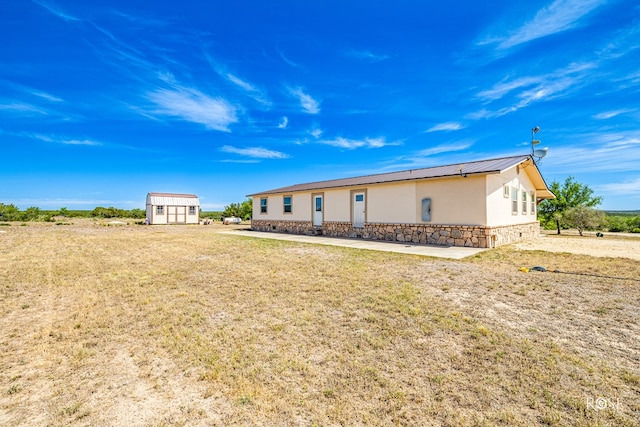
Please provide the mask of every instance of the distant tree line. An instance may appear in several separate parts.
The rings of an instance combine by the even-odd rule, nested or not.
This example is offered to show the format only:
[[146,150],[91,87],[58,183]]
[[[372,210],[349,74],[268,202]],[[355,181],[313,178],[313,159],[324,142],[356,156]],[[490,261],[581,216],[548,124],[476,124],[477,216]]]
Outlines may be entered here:
[[103,208],[105,207],[97,207],[91,212],[90,217],[99,218],[127,218],[142,219],[146,218],[146,211],[142,209],[137,209],[128,210],[120,209],[113,207]]
[[134,209],[130,210],[120,209],[113,207],[97,207],[92,210],[70,210],[65,207],[55,210],[42,210],[37,207],[30,207],[22,211],[13,204],[7,204],[0,203],[0,221],[20,221],[24,222],[31,221],[54,221],[55,217],[74,218],[72,217],[87,218],[125,218],[144,219],[146,216],[146,211],[142,209]]

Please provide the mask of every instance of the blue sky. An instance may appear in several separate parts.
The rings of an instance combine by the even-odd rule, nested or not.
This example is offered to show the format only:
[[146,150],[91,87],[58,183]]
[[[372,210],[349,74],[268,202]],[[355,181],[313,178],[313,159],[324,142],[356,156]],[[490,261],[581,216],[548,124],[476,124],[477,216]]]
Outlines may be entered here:
[[542,127],[536,136],[549,151],[539,166],[548,184],[571,175],[604,197],[603,209],[640,209],[640,4],[630,0],[515,0],[487,2],[375,1],[155,1],[2,0],[0,12],[0,203],[45,208],[91,209],[97,206],[143,209],[147,192],[182,192],[199,194],[204,210],[217,210],[252,193],[292,184],[529,153],[532,127]]

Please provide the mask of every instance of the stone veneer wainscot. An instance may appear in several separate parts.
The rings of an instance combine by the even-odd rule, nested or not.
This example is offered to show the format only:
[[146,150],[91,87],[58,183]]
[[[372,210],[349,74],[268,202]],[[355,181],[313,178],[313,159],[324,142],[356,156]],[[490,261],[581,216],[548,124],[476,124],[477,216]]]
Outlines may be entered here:
[[[405,242],[419,244],[429,244],[447,246],[456,246],[482,248],[489,248],[539,237],[539,221],[516,225],[490,227],[486,226],[406,224],[368,223],[362,228],[354,228],[350,222],[324,222],[321,228],[322,235],[333,237],[344,237],[395,242]],[[256,231],[277,232],[296,234],[314,234],[319,228],[313,226],[309,221],[254,220],[251,228]]]

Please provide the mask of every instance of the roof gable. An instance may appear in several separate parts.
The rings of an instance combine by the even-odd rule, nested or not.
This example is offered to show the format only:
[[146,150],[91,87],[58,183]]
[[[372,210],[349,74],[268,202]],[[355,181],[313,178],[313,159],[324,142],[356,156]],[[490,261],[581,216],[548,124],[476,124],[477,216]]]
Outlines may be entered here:
[[529,155],[515,156],[461,163],[417,169],[355,177],[313,182],[293,185],[248,195],[248,197],[269,194],[276,194],[315,190],[331,188],[348,187],[425,179],[436,179],[462,175],[499,173],[530,160],[536,171],[526,172],[531,176],[537,191],[541,191],[541,197],[554,197],[547,187],[537,167]]

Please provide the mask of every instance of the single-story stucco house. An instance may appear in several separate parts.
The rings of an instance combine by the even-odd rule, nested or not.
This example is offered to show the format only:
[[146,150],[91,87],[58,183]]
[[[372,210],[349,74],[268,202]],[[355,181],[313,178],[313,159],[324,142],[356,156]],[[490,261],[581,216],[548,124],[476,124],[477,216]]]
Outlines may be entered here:
[[148,193],[146,200],[146,218],[149,224],[198,224],[199,220],[200,208],[199,199],[196,195],[190,194],[154,193]]
[[309,234],[440,245],[488,248],[532,238],[539,235],[536,205],[543,200],[555,197],[548,187],[531,155],[515,156],[357,177],[306,183],[279,188],[248,195],[253,201],[252,230]]

